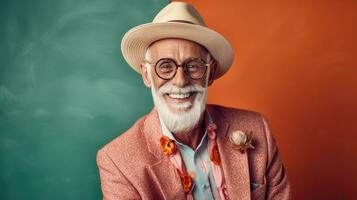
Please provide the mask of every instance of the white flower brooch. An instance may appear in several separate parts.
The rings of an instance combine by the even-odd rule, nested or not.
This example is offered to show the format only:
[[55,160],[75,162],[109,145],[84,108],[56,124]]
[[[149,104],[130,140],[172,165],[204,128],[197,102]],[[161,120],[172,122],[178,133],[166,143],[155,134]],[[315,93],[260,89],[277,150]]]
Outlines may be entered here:
[[233,144],[233,148],[243,153],[248,149],[252,149],[256,148],[252,145],[252,131],[251,131],[248,133],[246,133],[242,131],[239,130],[232,133],[229,138],[230,142]]

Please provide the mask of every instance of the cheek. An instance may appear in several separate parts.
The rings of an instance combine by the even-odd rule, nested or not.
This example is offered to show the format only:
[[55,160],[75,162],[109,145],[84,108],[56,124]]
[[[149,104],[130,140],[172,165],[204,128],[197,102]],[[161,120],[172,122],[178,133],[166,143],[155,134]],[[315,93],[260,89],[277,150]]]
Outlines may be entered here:
[[[160,78],[159,78],[156,76],[154,76],[153,79],[153,84],[154,88],[158,89],[162,86],[168,82],[170,81],[168,80],[164,80]],[[203,87],[206,87],[206,78],[202,78],[204,79],[196,80],[191,80],[189,84],[189,85],[191,84],[195,85],[199,85]]]
[[153,80],[153,84],[154,88],[158,89],[168,81],[159,78],[155,76],[154,76]]
[[199,86],[205,87],[206,86],[205,82],[206,84],[206,78],[204,78],[200,80],[192,80],[192,84],[201,85]]

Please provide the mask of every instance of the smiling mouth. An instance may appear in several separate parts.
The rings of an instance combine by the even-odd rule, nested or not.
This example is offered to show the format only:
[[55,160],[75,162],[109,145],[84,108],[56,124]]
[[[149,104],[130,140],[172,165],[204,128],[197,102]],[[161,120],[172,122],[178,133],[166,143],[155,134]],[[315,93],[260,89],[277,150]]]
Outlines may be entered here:
[[185,93],[167,93],[163,96],[165,96],[167,101],[171,103],[178,103],[193,102],[194,98],[195,99],[197,92],[187,92]]
[[175,99],[186,99],[190,97],[193,93],[189,92],[190,93],[169,93],[167,94],[170,98]]

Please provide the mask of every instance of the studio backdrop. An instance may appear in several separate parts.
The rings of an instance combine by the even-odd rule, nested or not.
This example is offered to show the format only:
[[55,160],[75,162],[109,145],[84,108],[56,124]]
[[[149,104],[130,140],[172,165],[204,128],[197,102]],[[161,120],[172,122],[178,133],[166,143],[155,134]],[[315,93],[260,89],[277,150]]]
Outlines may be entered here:
[[[129,128],[139,118],[150,111],[153,105],[150,90],[145,87],[140,76],[127,65],[120,52],[120,41],[125,32],[136,25],[151,21],[158,11],[170,2],[166,0],[44,0],[2,0],[0,4],[0,200],[75,200],[79,199],[94,200],[101,199],[99,175],[95,160],[97,150]],[[235,55],[233,66],[227,75],[216,81],[209,90],[209,103],[258,111],[267,117],[279,147],[291,185],[294,199],[314,200],[319,199],[355,199],[357,184],[357,128],[356,123],[357,103],[357,13],[357,1],[349,0],[276,1],[210,0],[187,0],[199,10],[208,26],[223,34],[233,44]]]

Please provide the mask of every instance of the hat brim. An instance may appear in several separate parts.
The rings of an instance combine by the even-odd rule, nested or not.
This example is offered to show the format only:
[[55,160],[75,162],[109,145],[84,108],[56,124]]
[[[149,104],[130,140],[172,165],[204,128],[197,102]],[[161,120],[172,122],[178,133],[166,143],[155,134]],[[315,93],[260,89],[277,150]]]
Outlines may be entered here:
[[140,74],[140,66],[144,59],[146,51],[150,44],[158,40],[168,38],[179,38],[193,41],[198,43],[205,47],[211,54],[218,64],[214,77],[215,80],[220,77],[228,71],[233,62],[233,50],[229,42],[220,34],[206,27],[197,25],[178,22],[168,22],[164,23],[148,23],[137,26],[128,31],[124,36],[121,42],[121,50],[125,59],[132,68]]

